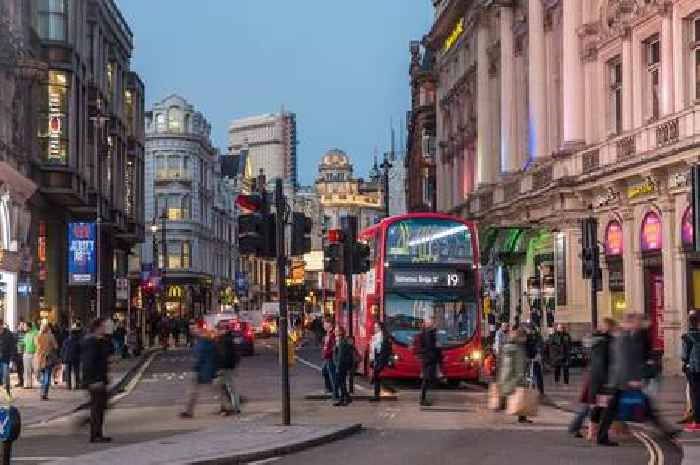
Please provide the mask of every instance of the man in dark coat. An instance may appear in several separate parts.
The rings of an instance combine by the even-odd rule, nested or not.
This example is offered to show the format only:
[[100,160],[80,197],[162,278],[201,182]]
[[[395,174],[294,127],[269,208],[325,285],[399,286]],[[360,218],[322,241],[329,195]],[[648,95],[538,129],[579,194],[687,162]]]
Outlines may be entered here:
[[700,431],[700,319],[697,312],[691,312],[688,319],[689,323],[688,331],[682,338],[682,356],[683,370],[687,378],[689,386],[691,402],[691,410],[693,418],[686,427],[686,432],[695,432]]
[[202,329],[194,348],[195,362],[194,370],[195,372],[195,379],[191,387],[188,401],[185,409],[180,415],[181,418],[192,418],[194,414],[194,410],[201,390],[212,384],[217,372],[217,349],[213,339],[215,335],[212,330]]
[[344,327],[340,326],[337,332],[337,343],[334,349],[333,359],[336,370],[335,386],[338,391],[339,398],[334,404],[334,406],[345,406],[352,402],[352,400],[348,392],[347,380],[350,373],[354,368],[354,355],[355,351],[354,347],[346,333]]
[[569,384],[569,366],[572,343],[571,336],[569,335],[565,326],[560,323],[550,337],[549,344],[549,353],[550,361],[554,369],[554,378],[555,384],[559,384],[562,372],[563,371],[564,384]]
[[75,379],[75,386],[77,390],[81,387],[80,364],[81,340],[82,333],[79,328],[74,327],[66,340],[65,340],[61,349],[61,358],[65,366],[65,378],[68,390],[73,389],[73,379]]
[[221,384],[222,388],[221,399],[220,412],[222,416],[226,416],[236,413],[240,413],[240,398],[235,389],[234,378],[234,371],[238,364],[240,359],[232,332],[227,330],[221,333],[218,342],[218,364],[221,375]]
[[87,334],[82,342],[80,350],[84,383],[87,385],[90,397],[90,442],[97,443],[111,442],[111,438],[103,436],[104,413],[107,407],[108,397],[108,360],[111,348],[106,336],[105,319],[99,318],[91,323]]
[[438,369],[442,359],[442,354],[437,345],[437,336],[435,328],[431,320],[425,320],[422,331],[416,337],[418,340],[418,347],[416,350],[418,356],[421,360],[422,368],[422,378],[420,400],[420,406],[428,406],[432,404],[427,398],[428,389],[432,387],[437,380],[438,376]]
[[10,362],[15,358],[17,349],[17,344],[14,336],[5,325],[3,320],[0,319],[0,379],[5,388],[8,397],[11,397],[10,374]]

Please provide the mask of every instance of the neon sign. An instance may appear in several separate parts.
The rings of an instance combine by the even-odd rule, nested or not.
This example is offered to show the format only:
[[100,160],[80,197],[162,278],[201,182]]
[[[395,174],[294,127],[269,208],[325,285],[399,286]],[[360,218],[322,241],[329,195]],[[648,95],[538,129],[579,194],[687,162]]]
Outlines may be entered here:
[[688,207],[685,212],[683,217],[681,234],[682,238],[682,243],[685,245],[693,245],[693,233],[694,235],[692,219],[693,211],[692,207]]
[[459,22],[458,22],[453,30],[447,38],[444,43],[444,50],[445,52],[454,46],[454,45],[464,32],[464,18],[461,18]]
[[653,212],[649,212],[645,217],[642,224],[641,237],[641,249],[644,251],[651,251],[660,250],[662,247],[662,240],[661,221],[657,214]]
[[623,238],[622,227],[618,221],[612,221],[608,224],[606,232],[605,251],[607,256],[618,256],[622,254],[623,250]]

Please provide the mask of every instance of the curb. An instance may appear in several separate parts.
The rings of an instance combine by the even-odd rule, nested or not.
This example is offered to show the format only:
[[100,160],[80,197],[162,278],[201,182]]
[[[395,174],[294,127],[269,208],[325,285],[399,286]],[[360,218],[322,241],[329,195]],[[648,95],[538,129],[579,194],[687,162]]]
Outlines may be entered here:
[[[304,396],[304,400],[321,401],[327,401],[332,400],[332,396],[329,394],[308,394]],[[370,401],[368,400],[374,396],[366,394],[357,394],[355,395],[351,395],[352,400],[355,401],[359,400],[362,401]],[[379,401],[397,401],[399,397],[395,394],[390,394],[386,395],[382,395]]]
[[361,431],[363,429],[362,425],[358,423],[311,439],[305,440],[265,450],[247,453],[242,453],[229,456],[206,460],[189,462],[189,465],[236,465],[256,461],[264,460],[279,456],[287,455],[307,449],[339,440]]
[[[161,349],[151,349],[145,351],[139,356],[140,360],[123,375],[121,379],[110,388],[108,394],[109,400],[117,394],[121,392],[124,388],[134,377],[149,359],[151,355]],[[83,402],[78,405],[54,414],[44,418],[23,423],[23,427],[29,427],[50,422],[88,408],[91,402],[87,401],[88,402]]]

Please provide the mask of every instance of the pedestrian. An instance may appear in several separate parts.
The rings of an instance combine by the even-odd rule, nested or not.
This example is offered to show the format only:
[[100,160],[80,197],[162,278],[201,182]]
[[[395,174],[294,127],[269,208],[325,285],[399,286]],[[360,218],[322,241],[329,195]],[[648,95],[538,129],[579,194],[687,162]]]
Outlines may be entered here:
[[190,320],[185,322],[185,330],[184,330],[186,342],[187,347],[192,347],[192,331],[196,324],[194,320],[190,318]]
[[111,349],[106,333],[106,319],[98,318],[89,325],[88,332],[81,342],[80,349],[81,361],[83,372],[83,380],[88,389],[90,400],[90,443],[106,443],[112,440],[104,435],[103,429],[106,409],[108,404],[108,386],[109,382],[108,371],[108,362]]
[[[624,317],[622,330],[614,342],[613,346],[611,371],[609,383],[612,394],[607,406],[603,411],[597,436],[597,444],[608,446],[617,446],[618,444],[609,439],[609,430],[618,413],[619,402],[625,392],[641,390],[645,367],[650,363],[651,354],[649,348],[648,335],[643,329],[641,324],[642,320],[640,315],[629,313]],[[674,437],[678,432],[673,430],[658,417],[650,398],[645,395],[646,407],[646,417],[653,423],[655,427],[668,437]]]
[[18,328],[15,336],[16,346],[16,350],[14,360],[16,370],[18,378],[18,383],[14,386],[18,388],[24,387],[24,347],[25,349],[24,339],[27,329],[26,322],[21,318],[18,323]]
[[38,336],[38,332],[34,323],[28,322],[28,326],[27,331],[24,336],[24,353],[23,357],[24,375],[24,389],[31,389],[33,386],[34,378],[36,375],[34,364],[34,360],[36,351],[36,337]]
[[222,387],[220,413],[223,416],[228,416],[235,413],[240,413],[240,395],[235,391],[234,375],[240,359],[232,332],[229,330],[224,330],[220,335],[218,347],[218,356]]
[[214,343],[214,332],[203,328],[200,333],[194,349],[195,361],[194,372],[195,370],[195,378],[190,390],[188,401],[185,409],[180,415],[181,418],[192,418],[194,414],[194,410],[201,390],[206,387],[211,385],[216,375],[217,368],[216,359],[216,347]]
[[437,333],[432,321],[426,318],[423,323],[423,328],[421,332],[414,337],[414,353],[420,358],[422,371],[421,370],[422,381],[421,385],[420,402],[420,406],[429,406],[433,403],[427,399],[428,390],[437,382],[439,367],[442,361],[442,354],[437,345]]
[[551,335],[549,341],[549,352],[550,362],[554,369],[554,381],[557,386],[561,380],[562,371],[564,384],[569,385],[569,370],[570,356],[572,344],[571,336],[568,334],[566,326],[562,324],[558,324],[555,331]]
[[336,370],[333,359],[333,355],[336,344],[336,338],[333,321],[329,318],[327,318],[324,323],[326,333],[322,348],[322,358],[323,362],[321,371],[324,381],[326,393],[330,394],[334,400],[338,401],[339,397],[338,385],[335,384]]
[[10,364],[11,362],[16,356],[17,348],[17,344],[14,336],[9,329],[5,326],[4,321],[0,318],[0,380],[5,389],[8,400],[11,399]]
[[36,371],[41,374],[41,400],[48,400],[48,394],[50,385],[52,381],[52,377],[53,371],[59,360],[57,352],[58,350],[58,345],[48,323],[44,323],[41,327],[39,333],[36,337],[36,351],[34,359],[35,367]]
[[336,370],[335,385],[338,392],[338,397],[333,406],[345,406],[353,402],[348,391],[348,377],[354,365],[354,347],[351,342],[349,337],[347,337],[344,327],[340,326],[337,331],[338,340],[333,352],[333,360]]
[[169,346],[170,330],[170,323],[168,317],[164,316],[160,324],[160,336],[159,334],[161,345],[163,350],[167,350]]
[[390,364],[392,355],[392,344],[390,334],[382,322],[375,322],[374,327],[374,334],[371,341],[370,360],[372,367],[372,378],[374,390],[374,396],[370,398],[370,401],[380,401],[381,382],[380,377],[382,371]]
[[55,325],[49,324],[49,327],[56,340],[57,346],[57,362],[54,367],[52,375],[53,379],[53,384],[58,385],[64,378],[63,362],[60,356],[60,350],[67,336],[64,329],[63,325]]
[[118,321],[114,330],[113,337],[113,341],[115,356],[121,357],[122,359],[126,358],[125,353],[126,355],[126,329],[122,321]]
[[[611,349],[614,333],[617,325],[614,319],[604,317],[601,329],[593,333],[591,337],[591,349],[589,369],[585,384],[587,388],[582,394],[581,398],[582,406],[569,427],[569,433],[577,437],[583,437],[580,431],[586,418],[590,414],[589,432],[588,437],[592,439],[596,437],[603,407],[606,394],[605,387],[608,383],[611,358]],[[597,402],[600,396],[601,401]]]
[[171,323],[171,327],[170,328],[173,341],[173,347],[177,348],[179,344],[180,330],[180,321],[177,319],[173,319]]
[[[500,393],[502,397],[502,404],[512,394],[514,394],[517,388],[526,387],[527,382],[525,376],[527,361],[526,349],[527,339],[527,335],[523,328],[510,332],[510,337],[508,343],[504,346],[502,351],[499,375],[499,383]],[[518,423],[533,423],[526,416],[522,415],[518,416]]]
[[506,322],[502,322],[494,337],[494,352],[496,356],[499,356],[504,345],[507,343],[509,330],[509,324]]
[[544,396],[543,362],[544,342],[542,337],[537,327],[532,324],[528,324],[526,332],[526,340],[525,347],[528,364],[527,370],[537,389],[541,396]]
[[[81,340],[82,334],[79,328],[74,327],[71,331],[67,339],[65,340],[61,349],[61,358],[64,364],[64,369],[67,389],[72,390],[74,385],[76,389],[79,389],[81,385],[80,367],[81,345]],[[73,380],[75,380],[75,384],[73,384]]]
[[700,321],[700,317],[697,312],[691,312],[688,319],[689,323],[688,332],[682,338],[682,354],[683,370],[687,378],[691,401],[691,409],[693,413],[693,421],[687,424],[684,430],[687,432],[693,432],[700,431]]

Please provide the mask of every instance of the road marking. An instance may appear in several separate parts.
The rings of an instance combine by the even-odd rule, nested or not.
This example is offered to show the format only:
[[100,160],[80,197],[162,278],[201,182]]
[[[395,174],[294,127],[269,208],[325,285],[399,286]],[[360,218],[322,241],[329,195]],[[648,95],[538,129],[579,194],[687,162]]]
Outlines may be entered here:
[[113,405],[129,395],[140,381],[143,375],[150,365],[155,358],[158,352],[152,352],[148,358],[125,388],[123,392],[115,396],[110,399],[110,404]]
[[14,457],[13,456],[12,461],[16,461],[23,462],[21,461],[30,462],[42,462],[53,461],[64,460],[68,458],[66,457]]
[[271,463],[277,461],[281,459],[281,457],[272,457],[270,458],[261,460],[253,462],[249,462],[249,465],[261,465]]
[[649,436],[645,433],[640,431],[635,431],[631,433],[641,442],[645,445],[649,454],[649,458],[648,465],[664,465],[664,457],[663,453],[661,449],[655,441]]

